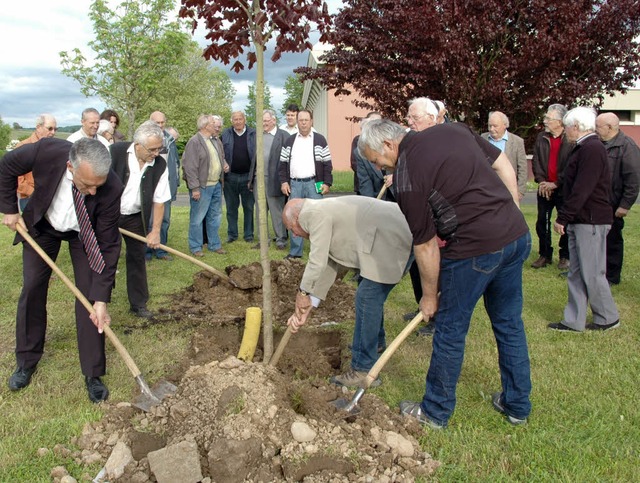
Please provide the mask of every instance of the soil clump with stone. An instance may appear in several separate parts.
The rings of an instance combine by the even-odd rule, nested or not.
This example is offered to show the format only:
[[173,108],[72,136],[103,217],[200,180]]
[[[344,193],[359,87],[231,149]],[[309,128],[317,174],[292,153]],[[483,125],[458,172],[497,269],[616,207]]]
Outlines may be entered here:
[[[53,451],[66,453],[84,465],[99,463],[105,465],[96,481],[144,483],[149,482],[264,482],[287,481],[325,482],[409,482],[428,479],[440,464],[420,449],[417,439],[422,433],[422,427],[412,418],[405,418],[369,390],[358,404],[361,413],[353,415],[335,408],[331,401],[341,398],[352,399],[354,392],[329,384],[327,378],[348,369],[350,355],[346,347],[350,339],[334,324],[353,320],[355,284],[338,280],[306,326],[292,337],[276,368],[263,363],[260,341],[252,363],[236,359],[241,340],[246,307],[262,305],[262,268],[256,263],[242,267],[228,267],[227,272],[240,289],[232,286],[219,277],[202,272],[195,275],[193,285],[176,295],[171,306],[162,310],[154,323],[187,323],[196,329],[184,358],[167,377],[178,386],[177,392],[146,413],[125,402],[107,402],[105,415],[100,422],[86,425],[81,435],[70,442],[80,449],[73,451],[60,444]],[[274,344],[278,342],[294,307],[296,291],[305,266],[297,261],[271,261]],[[52,481],[64,481],[64,471],[55,467]]]

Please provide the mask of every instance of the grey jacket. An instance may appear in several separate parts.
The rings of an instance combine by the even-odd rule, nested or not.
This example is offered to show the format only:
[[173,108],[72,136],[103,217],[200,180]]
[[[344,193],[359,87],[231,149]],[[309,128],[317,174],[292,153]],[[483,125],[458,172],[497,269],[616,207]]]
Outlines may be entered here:
[[[190,190],[202,188],[206,187],[209,174],[210,161],[210,157],[205,138],[199,132],[187,142],[182,158],[183,177],[188,185],[187,186]],[[221,169],[219,181],[223,184],[224,175],[225,157],[223,147],[221,142],[217,137],[211,140],[218,154],[221,165]]]

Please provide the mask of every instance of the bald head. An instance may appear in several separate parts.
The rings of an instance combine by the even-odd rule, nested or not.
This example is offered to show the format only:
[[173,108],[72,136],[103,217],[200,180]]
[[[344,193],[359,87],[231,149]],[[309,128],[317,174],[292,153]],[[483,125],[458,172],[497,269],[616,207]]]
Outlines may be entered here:
[[283,222],[286,228],[291,231],[297,236],[305,238],[309,238],[309,234],[303,230],[300,226],[298,219],[305,202],[305,198],[296,198],[288,201],[283,210],[282,215]]
[[162,129],[164,129],[166,124],[166,117],[163,112],[157,111],[156,111],[151,114],[149,119],[154,122]]
[[611,113],[604,113],[597,116],[596,121],[596,131],[599,137],[602,141],[606,142],[614,138],[619,132],[619,118],[615,114]]
[[509,121],[507,116],[503,113],[499,111],[494,111],[489,114],[488,121],[488,129],[491,137],[496,140],[501,140],[509,126]]

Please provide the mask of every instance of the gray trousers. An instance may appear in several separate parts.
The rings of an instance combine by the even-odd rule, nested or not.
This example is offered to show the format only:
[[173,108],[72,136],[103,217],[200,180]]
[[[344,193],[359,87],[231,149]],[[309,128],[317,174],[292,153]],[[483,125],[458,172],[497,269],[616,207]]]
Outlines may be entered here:
[[[282,220],[282,214],[286,197],[283,195],[273,197],[269,196],[266,197],[267,205],[267,210],[270,214],[275,235],[276,243],[278,246],[282,246],[286,245],[287,239],[287,231]],[[256,226],[259,226],[259,211],[257,208],[257,194],[256,197],[256,207],[255,211],[256,215]],[[265,176],[265,186],[268,186],[268,178]],[[267,229],[269,233],[269,224],[267,221]]]
[[564,310],[564,319],[562,323],[567,326],[579,331],[585,330],[587,314],[587,303],[591,308],[593,315],[593,322],[598,325],[605,325],[613,323],[619,319],[619,314],[606,277],[606,239],[611,225],[570,224],[566,226],[570,257],[570,264],[568,276],[568,302]]

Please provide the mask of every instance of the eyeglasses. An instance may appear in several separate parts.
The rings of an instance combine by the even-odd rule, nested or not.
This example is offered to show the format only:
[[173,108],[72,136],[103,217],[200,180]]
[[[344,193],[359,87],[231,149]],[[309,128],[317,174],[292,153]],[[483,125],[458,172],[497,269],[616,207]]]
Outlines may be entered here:
[[419,115],[409,115],[404,119],[408,122],[412,120],[413,122],[417,122],[422,119],[428,116],[433,120],[434,120],[434,116],[432,114],[426,113],[425,114]]
[[157,147],[159,148],[154,148],[150,149],[145,146],[141,144],[141,145],[148,153],[153,154],[158,154],[162,151],[163,147],[164,146]]
[[55,132],[59,129],[56,127],[50,127],[52,126],[46,127],[45,125],[45,129],[46,129],[50,132]]
[[556,118],[545,115],[543,119],[547,121],[561,121],[561,119]]

